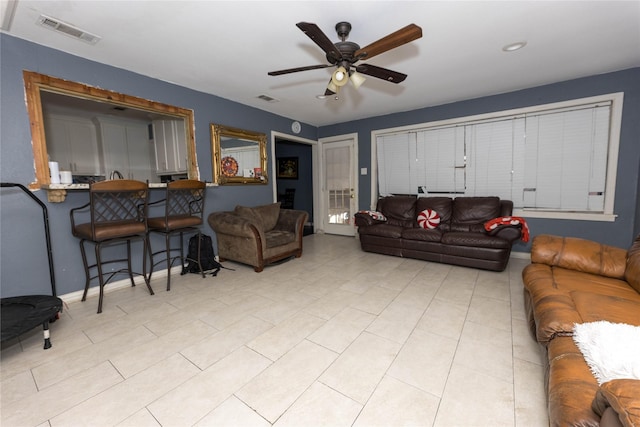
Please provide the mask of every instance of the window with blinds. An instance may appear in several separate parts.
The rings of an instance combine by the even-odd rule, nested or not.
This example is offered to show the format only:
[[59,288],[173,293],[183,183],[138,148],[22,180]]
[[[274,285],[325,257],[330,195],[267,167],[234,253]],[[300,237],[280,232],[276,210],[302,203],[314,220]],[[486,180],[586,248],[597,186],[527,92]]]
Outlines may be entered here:
[[[604,213],[612,208],[613,186],[607,187],[607,180],[615,180],[615,167],[611,168],[617,158],[618,135],[612,138],[613,109],[621,109],[622,94],[612,94],[608,98],[583,100],[510,111],[506,114],[495,113],[488,117],[463,118],[441,123],[385,134],[380,132],[376,137],[378,191],[380,195],[401,194],[463,196],[495,196],[513,201],[515,209]],[[618,134],[621,112],[616,115]]]

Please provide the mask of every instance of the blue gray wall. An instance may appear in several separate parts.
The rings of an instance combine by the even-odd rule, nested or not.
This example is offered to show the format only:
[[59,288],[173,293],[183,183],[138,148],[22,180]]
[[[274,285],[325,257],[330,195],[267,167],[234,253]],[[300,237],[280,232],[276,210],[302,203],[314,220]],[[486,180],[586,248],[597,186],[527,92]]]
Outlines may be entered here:
[[[0,91],[0,181],[5,182],[16,182],[26,186],[35,180],[29,120],[26,108],[22,70],[28,70],[194,110],[196,149],[201,179],[211,181],[212,173],[209,123],[217,123],[262,132],[270,136],[271,130],[288,134],[292,120],[224,99],[74,56],[0,33]],[[0,190],[0,262],[1,296],[49,292],[49,275],[43,234],[37,233],[24,234],[23,230],[34,231],[43,223],[39,206],[18,191]],[[69,210],[88,201],[88,191],[69,192],[65,203],[48,203],[58,294],[64,294],[82,289],[84,285],[84,276],[77,239],[70,232]],[[273,202],[273,191],[270,185],[224,186],[207,190],[207,212],[233,209],[237,204],[258,205]],[[301,137],[316,140],[317,128],[303,123]],[[46,203],[46,192],[37,190],[36,195]],[[160,198],[162,190],[152,190],[152,198]],[[205,225],[205,232],[214,233]],[[273,176],[273,171],[269,170],[269,176]],[[141,259],[138,253],[136,261]]]
[[[319,138],[357,132],[359,143],[359,167],[371,168],[371,131],[375,130],[461,117],[604,94],[624,91],[624,101],[618,163],[614,212],[618,216],[615,222],[603,222],[563,220],[528,219],[533,236],[540,234],[553,234],[586,238],[621,247],[629,247],[633,239],[640,231],[640,68],[627,70],[579,79],[518,91],[416,110],[323,127],[319,131]],[[370,205],[371,184],[369,175],[359,177],[359,209],[368,209]],[[513,250],[529,252],[530,244],[518,243]]]

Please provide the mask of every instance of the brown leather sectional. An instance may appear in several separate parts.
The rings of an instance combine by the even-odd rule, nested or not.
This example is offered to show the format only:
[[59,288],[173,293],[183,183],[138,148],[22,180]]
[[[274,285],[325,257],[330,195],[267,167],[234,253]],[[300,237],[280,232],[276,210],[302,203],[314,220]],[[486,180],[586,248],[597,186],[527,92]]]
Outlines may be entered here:
[[523,271],[525,305],[531,331],[540,346],[546,366],[545,383],[547,390],[549,418],[551,426],[640,426],[640,380],[628,379],[616,379],[599,385],[573,339],[574,324],[602,321],[640,326],[640,235],[636,239],[630,250],[626,250],[583,239],[545,235],[539,235],[533,239],[531,253],[531,263]]
[[[490,232],[485,231],[484,224],[489,220],[512,215],[513,203],[507,200],[501,200],[497,197],[433,197],[389,196],[378,199],[376,210],[385,216],[387,220],[377,220],[364,213],[356,213],[355,218],[362,250],[372,252],[497,271],[503,271],[507,266],[513,243],[521,237],[521,226],[500,226]],[[433,229],[425,229],[420,227],[417,220],[419,213],[428,209],[436,211],[441,219],[439,225]]]

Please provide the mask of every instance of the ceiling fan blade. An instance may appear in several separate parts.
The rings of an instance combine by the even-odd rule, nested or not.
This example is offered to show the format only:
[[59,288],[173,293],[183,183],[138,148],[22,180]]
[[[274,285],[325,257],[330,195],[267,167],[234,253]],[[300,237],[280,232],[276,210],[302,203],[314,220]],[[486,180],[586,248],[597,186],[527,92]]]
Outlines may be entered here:
[[367,64],[361,64],[356,66],[355,67],[357,72],[388,81],[396,84],[401,82],[405,80],[408,75],[387,69]]
[[272,76],[276,76],[286,74],[304,71],[325,68],[333,66],[334,65],[329,64],[323,64],[321,65],[316,65],[294,68],[268,72],[268,75]]
[[410,24],[405,27],[378,40],[358,50],[354,54],[354,58],[364,59],[368,59],[392,49],[422,37],[422,28],[414,24]]
[[342,56],[333,43],[316,24],[304,22],[300,22],[295,25],[299,28],[321,48],[326,54],[328,59],[335,64]]

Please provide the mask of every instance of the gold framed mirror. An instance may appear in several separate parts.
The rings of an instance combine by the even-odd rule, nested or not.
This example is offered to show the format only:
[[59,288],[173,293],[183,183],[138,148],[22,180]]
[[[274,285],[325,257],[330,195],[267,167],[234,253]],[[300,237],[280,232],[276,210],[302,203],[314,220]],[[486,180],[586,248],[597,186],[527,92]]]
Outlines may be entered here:
[[211,123],[211,138],[213,181],[219,185],[234,184],[268,184],[267,165],[266,134]]

